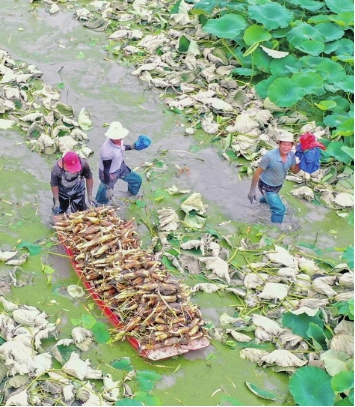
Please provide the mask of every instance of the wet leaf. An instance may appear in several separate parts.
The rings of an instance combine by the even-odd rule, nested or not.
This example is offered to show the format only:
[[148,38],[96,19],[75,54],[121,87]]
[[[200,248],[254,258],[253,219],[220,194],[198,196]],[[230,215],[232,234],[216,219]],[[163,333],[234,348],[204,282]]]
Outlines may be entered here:
[[11,251],[13,252],[7,251],[1,251],[0,249],[0,261],[4,261],[3,262],[7,261],[13,257],[19,252],[16,251]]
[[298,405],[317,406],[330,406],[334,405],[335,395],[331,387],[331,377],[323,370],[316,367],[306,366],[299,369],[291,376],[289,386],[290,391],[295,401]]
[[67,290],[69,294],[72,298],[80,298],[84,296],[85,294],[85,292],[82,287],[81,287],[77,285],[72,285],[68,286]]
[[273,393],[259,388],[259,387],[254,384],[250,382],[245,382],[246,385],[250,391],[259,397],[265,399],[269,400],[273,400],[273,401],[277,400],[277,396]]
[[310,316],[304,313],[297,315],[291,312],[287,312],[283,313],[282,318],[282,325],[291,329],[293,333],[302,337],[306,339],[310,339],[307,333],[309,326],[311,322],[317,325],[323,330],[324,323],[322,319],[320,318],[321,312],[316,310],[316,314],[314,316]]
[[96,323],[97,322],[95,317],[91,315],[87,314],[83,314],[81,319],[83,324],[83,327],[87,329],[92,329],[92,328]]
[[221,397],[219,404],[221,406],[243,406],[244,404],[242,403],[237,399],[233,397],[229,396],[225,394]]
[[78,349],[74,344],[70,344],[67,346],[64,344],[60,344],[56,346],[56,348],[60,355],[60,359],[62,359],[58,361],[63,364],[69,361],[71,354],[78,351]]
[[157,406],[161,405],[161,403],[158,397],[151,394],[147,392],[143,391],[138,391],[135,395],[135,400],[141,401],[145,406]]
[[149,391],[153,390],[157,381],[161,380],[161,375],[156,372],[152,370],[145,370],[141,371],[137,371],[137,377],[136,375],[137,384],[140,390],[143,391]]
[[98,343],[106,343],[110,338],[110,334],[106,326],[103,322],[96,322],[92,327],[91,329],[94,335],[95,339]]
[[341,393],[351,389],[354,387],[354,372],[340,372],[333,376],[331,380],[331,384],[333,391],[337,393]]
[[127,372],[134,370],[133,366],[131,365],[131,361],[129,357],[123,357],[125,358],[117,359],[111,363],[111,366],[115,368],[116,369],[120,370],[129,371]]
[[18,249],[25,248],[29,251],[30,255],[34,255],[39,254],[42,250],[41,246],[39,245],[28,242],[21,242],[17,247]]

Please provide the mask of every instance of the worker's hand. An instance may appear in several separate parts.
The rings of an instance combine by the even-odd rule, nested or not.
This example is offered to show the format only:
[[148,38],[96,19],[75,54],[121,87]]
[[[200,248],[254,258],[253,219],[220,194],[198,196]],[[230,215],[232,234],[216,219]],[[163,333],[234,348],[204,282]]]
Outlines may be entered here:
[[248,199],[249,199],[252,204],[255,199],[255,202],[257,198],[256,195],[256,188],[250,188],[250,190],[248,194]]
[[98,205],[98,204],[95,198],[94,198],[90,195],[88,195],[88,200],[89,206],[97,207]]
[[63,211],[60,207],[60,203],[58,199],[53,199],[54,204],[53,205],[52,212],[53,210],[54,215],[59,215],[57,214],[63,213]]
[[107,199],[111,200],[113,196],[113,190],[112,188],[108,188],[106,189],[106,193],[105,195]]

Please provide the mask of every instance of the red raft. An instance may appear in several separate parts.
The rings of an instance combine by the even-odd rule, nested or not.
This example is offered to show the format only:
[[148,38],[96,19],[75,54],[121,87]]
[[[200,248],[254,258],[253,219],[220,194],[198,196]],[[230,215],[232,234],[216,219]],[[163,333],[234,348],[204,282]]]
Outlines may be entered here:
[[[68,234],[63,232],[62,227],[58,226],[63,224],[63,219],[68,219],[70,222],[70,217],[72,217],[76,214],[72,214],[67,217],[59,216],[55,217],[54,221],[57,231],[58,237],[65,250],[74,269],[88,292],[94,301],[115,328],[124,329],[124,325],[120,318],[112,307],[106,305],[102,298],[92,286],[85,276],[85,271],[81,268],[80,263],[75,260],[76,256],[72,249],[68,245]],[[156,346],[147,347],[137,338],[133,336],[126,336],[126,338],[130,344],[134,347],[140,356],[153,360],[159,360],[183,354],[192,351],[201,349],[209,346],[210,342],[208,335],[206,334],[196,339],[192,338],[186,342],[177,344],[164,346],[164,342],[160,343]],[[93,214],[92,209],[88,214]],[[84,214],[81,211],[81,216]]]

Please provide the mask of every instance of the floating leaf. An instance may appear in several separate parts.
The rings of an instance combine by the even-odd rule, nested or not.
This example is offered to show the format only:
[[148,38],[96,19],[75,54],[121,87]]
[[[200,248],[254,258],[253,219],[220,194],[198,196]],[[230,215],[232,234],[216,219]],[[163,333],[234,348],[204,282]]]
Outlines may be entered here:
[[130,371],[134,370],[133,366],[131,365],[131,361],[129,357],[124,357],[120,359],[117,359],[111,363],[112,367],[119,370]]
[[143,391],[149,391],[153,390],[157,381],[161,380],[161,375],[154,371],[150,370],[143,370],[141,371],[137,371],[137,373],[136,378],[139,389]]
[[254,384],[249,382],[245,382],[246,385],[250,391],[259,397],[264,399],[276,401],[277,397],[274,393],[264,390],[260,389],[259,387]]
[[321,328],[323,328],[324,324],[323,320],[320,317],[321,311],[316,311],[316,315],[312,316],[307,315],[305,312],[297,315],[291,312],[287,312],[283,313],[282,318],[282,325],[291,329],[294,334],[301,336],[306,339],[310,339],[307,333],[309,328],[309,324],[312,322],[317,325]]
[[289,389],[295,401],[298,405],[317,406],[330,406],[334,405],[335,395],[331,387],[331,377],[323,370],[319,368],[310,366],[306,366],[299,369],[291,376],[289,384]]
[[[143,406],[144,404],[140,401],[135,398],[123,398],[125,399],[121,399],[117,401],[116,401],[114,405],[117,406]],[[149,405],[151,404],[147,404],[145,405]],[[152,403],[151,405],[153,405]]]
[[77,285],[72,285],[68,286],[67,290],[70,296],[74,298],[80,298],[84,296],[85,294],[85,292],[82,287],[81,287]]
[[103,322],[96,322],[92,327],[91,329],[94,335],[95,339],[98,343],[106,343],[110,338],[110,334],[106,326]]
[[39,245],[28,242],[21,242],[17,247],[18,249],[25,248],[29,251],[30,255],[35,255],[39,254],[42,250],[41,246]]

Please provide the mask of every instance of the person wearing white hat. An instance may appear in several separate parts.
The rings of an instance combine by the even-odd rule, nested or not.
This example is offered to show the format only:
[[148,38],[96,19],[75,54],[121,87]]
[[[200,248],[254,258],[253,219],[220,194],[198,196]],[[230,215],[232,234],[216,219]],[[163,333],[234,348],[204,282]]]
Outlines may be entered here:
[[[97,203],[102,204],[106,204],[112,199],[114,187],[119,178],[128,183],[128,192],[132,195],[137,195],[142,183],[142,177],[127,166],[124,161],[124,151],[129,150],[140,150],[147,147],[150,143],[150,139],[146,136],[141,135],[137,141],[132,145],[127,144],[123,144],[123,140],[129,133],[128,129],[124,128],[120,122],[114,121],[110,125],[105,134],[107,138],[103,144],[100,151],[99,172],[99,177],[101,182],[97,191],[96,198]],[[146,143],[139,143],[143,137],[145,142]]]
[[281,130],[277,136],[278,148],[271,150],[262,157],[256,170],[252,178],[250,190],[247,196],[252,204],[257,198],[256,189],[257,185],[262,195],[258,202],[269,204],[271,211],[271,222],[279,224],[283,222],[286,209],[278,193],[281,189],[289,169],[295,174],[300,171],[299,163],[297,165],[295,155],[292,149],[294,145],[294,139],[293,134],[287,131]]

